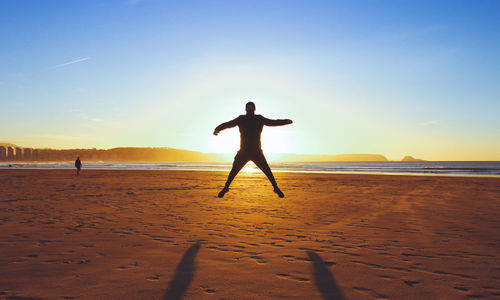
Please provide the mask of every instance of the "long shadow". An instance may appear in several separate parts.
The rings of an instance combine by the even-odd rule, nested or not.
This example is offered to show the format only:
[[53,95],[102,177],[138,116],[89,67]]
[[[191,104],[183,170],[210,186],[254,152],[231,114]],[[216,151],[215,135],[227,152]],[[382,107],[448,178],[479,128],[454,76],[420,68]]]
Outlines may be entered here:
[[169,284],[169,286],[163,297],[164,300],[180,300],[188,288],[194,276],[195,268],[194,260],[199,250],[201,245],[199,241],[188,248],[178,265],[176,269],[173,277]]
[[341,291],[332,274],[323,260],[318,254],[312,251],[307,251],[307,254],[311,260],[314,271],[314,281],[317,288],[321,293],[324,300],[343,300],[345,299]]

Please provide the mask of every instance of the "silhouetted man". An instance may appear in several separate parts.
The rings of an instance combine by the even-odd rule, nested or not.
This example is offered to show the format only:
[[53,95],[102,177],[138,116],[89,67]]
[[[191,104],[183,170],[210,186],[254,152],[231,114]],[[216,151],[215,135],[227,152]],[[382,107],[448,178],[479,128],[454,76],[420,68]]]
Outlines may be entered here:
[[79,157],[79,155],[75,161],[76,172],[77,176],[79,175],[81,168],[82,164],[80,159]]
[[230,185],[234,178],[247,162],[251,160],[263,171],[273,186],[275,193],[283,199],[284,195],[278,187],[275,179],[262,151],[260,137],[264,125],[271,126],[281,126],[291,124],[293,120],[287,119],[280,119],[274,120],[265,118],[261,115],[255,115],[255,104],[249,101],[246,105],[246,115],[241,115],[235,119],[221,124],[215,128],[213,134],[216,135],[222,130],[238,126],[240,133],[240,149],[235,156],[232,168],[229,174],[224,188],[219,192],[218,197],[221,198],[228,192]]

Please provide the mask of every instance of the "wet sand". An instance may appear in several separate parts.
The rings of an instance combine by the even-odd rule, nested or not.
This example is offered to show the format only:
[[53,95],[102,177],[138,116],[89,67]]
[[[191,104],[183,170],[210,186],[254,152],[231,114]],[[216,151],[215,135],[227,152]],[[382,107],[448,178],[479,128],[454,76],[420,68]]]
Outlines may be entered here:
[[279,199],[261,173],[242,173],[237,176],[230,190],[222,200],[216,197],[226,178],[226,172],[164,171],[84,170],[78,178],[73,170],[0,170],[0,298],[23,297],[50,299],[389,299],[500,299],[500,178],[277,173],[276,177],[287,198]]

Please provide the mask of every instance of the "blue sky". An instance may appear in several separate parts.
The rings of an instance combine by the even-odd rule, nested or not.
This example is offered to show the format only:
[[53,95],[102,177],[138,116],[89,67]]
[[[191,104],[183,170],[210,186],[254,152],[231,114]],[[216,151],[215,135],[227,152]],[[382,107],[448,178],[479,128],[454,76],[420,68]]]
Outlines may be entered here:
[[26,146],[68,148],[78,147],[165,146],[209,152],[232,152],[238,148],[238,131],[231,130],[216,137],[210,135],[214,127],[244,112],[244,104],[251,99],[257,104],[257,112],[272,118],[292,118],[295,124],[286,127],[265,129],[262,145],[267,152],[318,153],[328,154],[351,153],[381,153],[395,160],[407,155],[436,160],[500,160],[500,10],[500,1],[183,1],[174,2],[149,0],[122,1],[0,1],[0,127],[0,139]]

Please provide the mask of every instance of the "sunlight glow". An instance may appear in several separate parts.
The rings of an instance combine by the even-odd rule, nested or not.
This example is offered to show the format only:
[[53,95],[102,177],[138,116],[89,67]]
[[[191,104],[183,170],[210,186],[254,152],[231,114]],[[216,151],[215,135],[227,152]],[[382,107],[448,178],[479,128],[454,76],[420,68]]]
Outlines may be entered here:
[[264,127],[261,137],[262,148],[265,153],[288,153],[293,152],[288,134],[284,127]]
[[250,162],[240,171],[243,172],[248,173],[252,173],[259,172],[260,171],[256,165],[254,163]]
[[218,136],[212,136],[210,140],[210,152],[217,153],[235,153],[239,150],[240,140],[239,133],[237,129],[231,128],[232,129],[225,130],[218,134]]

